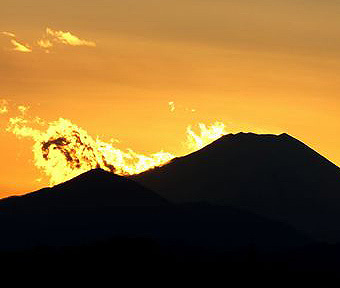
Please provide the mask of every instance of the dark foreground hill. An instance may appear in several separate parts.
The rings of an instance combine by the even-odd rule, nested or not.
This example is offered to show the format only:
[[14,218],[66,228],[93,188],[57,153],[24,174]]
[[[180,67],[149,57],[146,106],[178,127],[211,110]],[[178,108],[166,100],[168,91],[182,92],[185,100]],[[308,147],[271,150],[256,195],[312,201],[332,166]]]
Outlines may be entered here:
[[70,180],[50,188],[44,188],[38,191],[21,196],[14,196],[0,200],[0,212],[11,212],[12,214],[21,213],[26,213],[31,214],[39,212],[44,212],[48,214],[56,213],[66,211],[72,211],[70,212],[97,210],[107,209],[115,207],[160,207],[169,205],[169,202],[157,194],[135,182],[128,179],[105,171],[101,169],[93,169]]
[[226,135],[200,150],[184,157],[176,158],[167,165],[130,177],[138,182],[158,193],[166,199],[180,203],[184,202],[205,201],[213,204],[226,205],[245,209],[289,224],[300,230],[309,233],[313,238],[330,241],[340,241],[340,169],[336,166],[301,142],[286,134],[278,135],[258,135],[250,133],[239,133]]
[[[322,283],[322,287],[326,287],[324,279],[335,279],[339,262],[336,257],[330,257],[339,249],[327,245],[315,243],[303,234],[285,224],[237,208],[200,203],[192,204],[173,204],[133,181],[126,178],[111,174],[99,169],[95,169],[57,186],[18,197],[11,197],[0,201],[0,267],[3,275],[13,271],[15,275],[12,280],[22,280],[27,284],[27,276],[46,281],[52,286],[58,278],[63,281],[62,285],[70,282],[70,278],[76,279],[75,285],[88,285],[89,276],[97,286],[103,280],[115,283],[119,280],[140,285],[147,279],[148,284],[160,279],[168,284],[179,285],[211,285],[216,281],[227,281],[229,285],[236,283],[238,287],[248,287],[260,282],[263,288],[265,282],[277,287],[281,284],[290,285],[299,279],[303,283]],[[308,256],[307,263],[301,253]]]
[[115,237],[147,238],[163,245],[173,245],[199,247],[211,251],[226,251],[255,244],[260,250],[286,249],[303,245],[310,242],[307,237],[284,224],[270,220],[252,213],[234,208],[205,205],[176,205],[171,203],[149,190],[129,179],[106,172],[100,169],[95,169],[57,186],[40,190],[23,196],[11,197],[0,201],[0,250],[12,250],[43,246],[79,245],[97,241],[101,241]]

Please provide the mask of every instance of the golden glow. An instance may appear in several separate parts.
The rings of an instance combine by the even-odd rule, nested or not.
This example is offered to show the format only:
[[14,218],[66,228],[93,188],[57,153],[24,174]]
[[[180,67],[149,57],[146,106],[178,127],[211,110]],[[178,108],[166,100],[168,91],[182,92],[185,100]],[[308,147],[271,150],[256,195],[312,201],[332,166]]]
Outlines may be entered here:
[[[2,0],[0,43],[0,99],[6,99],[10,104],[0,105],[0,197],[32,191],[48,185],[49,179],[34,166],[29,140],[18,141],[14,135],[5,131],[9,117],[21,116],[25,121],[29,115],[40,115],[38,119],[33,118],[25,125],[40,131],[47,131],[47,124],[62,117],[83,128],[96,140],[96,134],[104,142],[127,153],[126,147],[131,147],[141,155],[149,155],[156,151],[164,150],[173,155],[184,155],[198,148],[196,144],[190,149],[185,143],[185,129],[190,124],[224,122],[229,133],[246,132],[279,134],[285,132],[302,141],[336,164],[340,166],[340,96],[340,40],[340,3],[336,1],[279,1],[257,0],[231,1],[163,0],[161,5],[155,0],[132,1],[101,1],[95,4],[88,0],[60,1],[56,4],[50,1],[32,0],[28,6],[21,0]],[[25,45],[32,53],[16,52],[10,39]],[[23,115],[16,107],[23,104],[31,108]],[[120,143],[110,143],[111,134],[120,139]],[[191,130],[200,137],[200,128],[193,125]],[[86,43],[91,46],[72,46]]]
[[[24,119],[22,116],[10,118],[7,131],[11,132],[20,138],[25,137],[33,138],[34,143],[33,148],[34,160],[35,166],[43,170],[46,175],[50,178],[50,185],[54,185],[70,179],[93,168],[99,168],[122,175],[130,175],[140,173],[154,167],[163,165],[175,157],[170,153],[161,151],[150,155],[145,155],[137,153],[131,149],[121,150],[113,146],[114,140],[109,143],[102,141],[99,137],[93,138],[83,129],[74,124],[69,120],[61,118],[48,124],[47,130],[43,131],[31,127],[36,123],[42,125],[46,124],[40,118],[36,117],[32,120]],[[188,146],[191,151],[199,149],[215,140],[225,134],[223,123],[216,122],[210,126],[201,123],[199,124],[200,134],[196,134],[189,126],[187,130],[188,136]],[[27,109],[23,109],[24,105],[17,108],[24,114]]]
[[202,148],[217,139],[226,134],[225,127],[224,123],[219,122],[215,122],[215,123],[209,126],[204,125],[206,124],[200,123],[198,125],[200,130],[200,134],[197,134],[193,131],[191,126],[190,125],[187,129],[187,145],[189,148],[191,152],[195,151]]

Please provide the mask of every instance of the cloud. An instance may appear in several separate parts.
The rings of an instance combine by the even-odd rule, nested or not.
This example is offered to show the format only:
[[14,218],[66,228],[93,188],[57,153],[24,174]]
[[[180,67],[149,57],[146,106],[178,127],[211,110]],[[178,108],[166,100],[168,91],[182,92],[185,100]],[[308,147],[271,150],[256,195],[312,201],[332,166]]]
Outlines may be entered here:
[[171,112],[174,112],[175,108],[175,104],[172,100],[171,102],[168,102],[169,108]]
[[18,107],[19,112],[20,111],[22,115],[25,115],[26,111],[31,107],[27,106],[21,105],[19,106]]
[[[45,32],[42,38],[36,41],[35,42],[35,47],[39,46],[40,48],[44,49],[46,53],[50,53],[49,48],[53,47],[55,43],[66,45],[75,46],[81,46],[96,47],[96,43],[92,41],[84,40],[86,39],[81,39],[70,32],[66,32],[59,30],[54,30],[50,28],[46,28]],[[15,51],[29,53],[27,52],[32,52],[32,46],[18,42],[14,33],[4,31],[0,33],[1,34],[11,38],[10,41],[14,48],[11,50]]]
[[185,108],[185,111],[191,112],[195,113],[193,112],[196,112],[196,109]]
[[1,106],[0,109],[0,114],[4,114],[8,112],[8,110],[7,106]]
[[175,102],[171,101],[169,102],[168,103],[169,109],[172,113],[173,112],[176,110],[179,111],[177,112],[184,111],[192,113],[196,112],[196,109],[183,107],[183,105],[175,105]]
[[67,45],[76,46],[84,46],[95,47],[96,45],[96,43],[95,42],[82,39],[81,39],[74,35],[69,32],[65,32],[60,30],[58,31],[53,30],[49,28],[46,28],[46,33],[48,36],[52,36],[54,41]]
[[13,38],[17,36],[16,35],[10,32],[9,32],[4,31],[0,33],[6,36],[13,37]]
[[27,53],[30,52],[32,52],[32,49],[28,46],[26,46],[20,43],[13,39],[12,38],[11,42],[14,46],[13,50],[15,51]]
[[53,46],[53,43],[48,39],[41,39],[37,41],[37,43],[41,48],[45,48],[45,49],[49,48]]
[[8,108],[7,104],[8,106],[8,101],[4,99],[0,99],[0,114],[4,114],[8,112]]
[[[15,51],[24,52],[32,52],[32,50],[27,44],[25,45],[21,43],[20,43],[14,39],[11,39],[10,41],[14,46],[13,50]],[[16,38],[16,35],[13,33],[5,31],[1,32],[1,34],[12,38]]]

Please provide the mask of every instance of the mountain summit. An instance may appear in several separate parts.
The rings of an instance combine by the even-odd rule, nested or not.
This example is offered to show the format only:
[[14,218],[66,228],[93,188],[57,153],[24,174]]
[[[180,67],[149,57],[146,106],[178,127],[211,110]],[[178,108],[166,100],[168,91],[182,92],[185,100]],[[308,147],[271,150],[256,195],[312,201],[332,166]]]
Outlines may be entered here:
[[230,205],[238,207],[278,220],[288,223],[299,229],[307,232],[319,239],[340,239],[340,226],[337,219],[340,219],[340,169],[335,165],[301,142],[287,134],[275,135],[259,135],[251,133],[239,133],[226,135],[200,150],[186,156],[175,159],[165,166],[153,169],[131,177],[133,179],[170,200],[178,202],[187,202],[204,201],[221,205]]

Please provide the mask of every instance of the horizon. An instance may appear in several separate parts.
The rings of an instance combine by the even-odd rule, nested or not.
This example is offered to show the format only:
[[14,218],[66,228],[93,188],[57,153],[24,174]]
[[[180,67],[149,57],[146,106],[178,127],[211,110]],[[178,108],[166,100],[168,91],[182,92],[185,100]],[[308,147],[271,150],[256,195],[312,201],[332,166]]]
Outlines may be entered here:
[[265,133],[264,134],[251,132],[239,132],[235,133],[229,133],[221,136],[210,142],[206,145],[202,147],[195,151],[193,151],[185,155],[178,156],[171,159],[163,164],[158,166],[154,166],[135,174],[125,175],[121,175],[115,171],[108,171],[101,167],[97,167],[87,170],[75,175],[75,176],[60,182],[56,183],[52,185],[48,185],[44,187],[40,187],[34,191],[24,191],[23,193],[13,194],[7,195],[3,197],[0,196],[0,200],[5,199],[12,196],[20,196],[40,191],[42,189],[49,188],[53,188],[68,182],[72,183],[72,180],[77,178],[83,180],[84,180],[83,176],[93,172],[103,172],[106,174],[114,174],[114,175],[126,178],[134,177],[136,176],[137,178],[145,172],[153,172],[155,168],[160,168],[170,163],[174,160],[194,154],[198,152],[208,146],[213,146],[215,142],[219,140],[228,136],[238,136],[242,135],[253,136],[271,136],[278,137],[287,136],[291,139],[297,141],[303,145],[308,149],[310,149],[315,153],[331,164],[337,167],[340,172],[340,167],[307,145],[296,138],[286,133],[275,134],[271,134]]
[[[49,143],[47,149],[57,144],[61,153],[68,153],[75,147],[86,147],[77,143],[66,151],[60,147],[70,146],[56,138],[46,138],[48,128],[53,137],[64,128],[59,119],[63,118],[92,140],[86,143],[97,147],[97,140],[110,151],[106,159],[111,159],[115,148],[126,158],[120,168],[122,173],[144,169],[140,166],[128,167],[128,157],[149,157],[147,167],[177,157],[189,154],[225,134],[251,131],[257,134],[277,134],[286,133],[304,143],[336,165],[340,167],[340,138],[335,131],[340,131],[340,83],[336,75],[340,75],[340,43],[338,39],[340,23],[340,4],[329,1],[287,1],[281,4],[274,0],[210,1],[163,1],[161,6],[153,0],[133,1],[104,0],[97,2],[86,0],[61,1],[54,3],[38,0],[32,0],[25,6],[18,0],[4,0],[2,4],[0,38],[0,146],[1,154],[0,197],[26,193],[50,185],[53,174],[55,183],[64,178],[51,168],[59,158],[51,159],[49,164],[43,163],[44,151],[37,153],[35,144]],[[89,165],[83,165],[81,171],[91,168],[100,154],[97,150]],[[150,154],[165,152],[156,158]],[[103,161],[102,166],[116,164]],[[73,175],[68,166],[67,177]],[[64,130],[61,134],[71,132]]]

